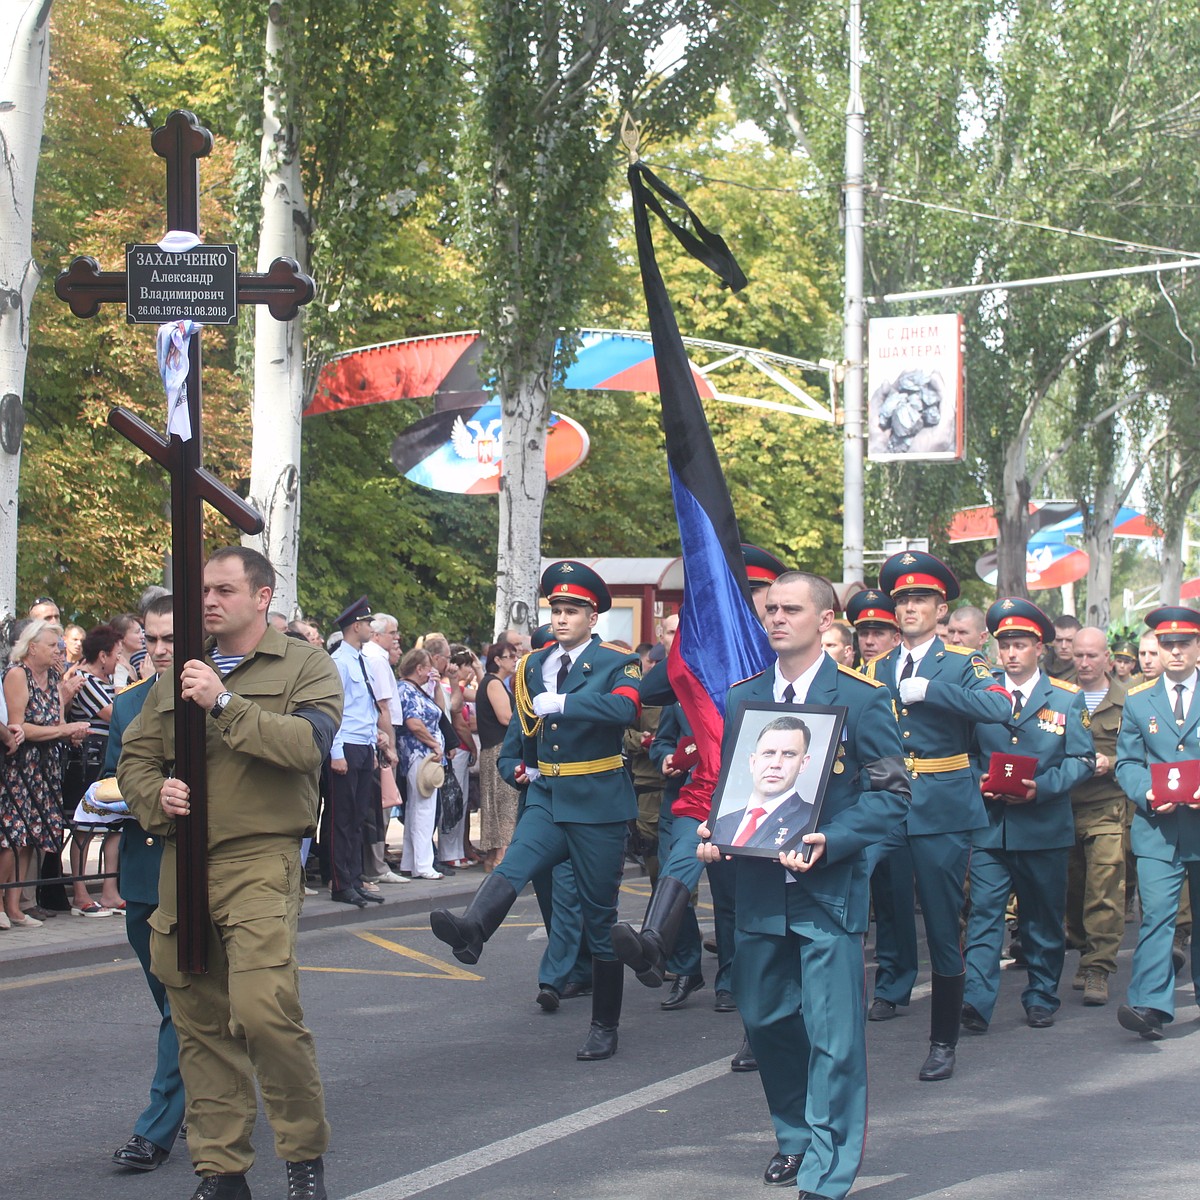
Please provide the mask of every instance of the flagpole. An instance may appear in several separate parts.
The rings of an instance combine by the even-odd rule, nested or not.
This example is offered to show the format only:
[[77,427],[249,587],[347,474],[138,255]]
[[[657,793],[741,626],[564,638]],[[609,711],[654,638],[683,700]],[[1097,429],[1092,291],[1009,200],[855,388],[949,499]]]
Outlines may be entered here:
[[845,175],[844,189],[845,287],[843,345],[845,372],[843,391],[844,413],[843,438],[844,474],[843,497],[843,582],[864,581],[864,444],[863,429],[865,312],[863,286],[864,262],[864,162],[865,116],[861,94],[861,0],[849,0],[849,96],[846,112]]

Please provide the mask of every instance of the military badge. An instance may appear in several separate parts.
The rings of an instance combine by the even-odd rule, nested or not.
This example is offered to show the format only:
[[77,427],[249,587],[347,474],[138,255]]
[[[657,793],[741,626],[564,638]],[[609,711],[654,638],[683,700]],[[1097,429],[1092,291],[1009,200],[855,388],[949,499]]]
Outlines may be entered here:
[[917,560],[911,553],[905,553],[903,557],[899,561],[906,566],[914,564]]
[[1157,719],[1155,716],[1151,716],[1149,721],[1148,732],[1153,735],[1158,734],[1159,730]]
[[574,572],[574,567],[568,562],[564,562],[559,565],[559,569],[561,573],[568,574]]
[[641,679],[641,671],[640,664],[634,663],[629,663],[624,668],[624,674],[630,678],[637,679]]
[[776,846],[782,846],[787,839],[789,832],[788,827],[781,827],[778,831],[775,837],[774,842]]
[[1082,724],[1085,729],[1090,729],[1091,725],[1091,716],[1086,707],[1082,711]]

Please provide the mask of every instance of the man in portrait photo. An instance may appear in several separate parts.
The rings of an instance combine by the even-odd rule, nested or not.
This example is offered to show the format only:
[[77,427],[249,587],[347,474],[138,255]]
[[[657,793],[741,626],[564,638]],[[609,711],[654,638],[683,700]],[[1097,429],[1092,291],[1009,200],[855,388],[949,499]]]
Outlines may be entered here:
[[744,809],[718,816],[712,840],[721,845],[766,848],[774,853],[796,845],[812,823],[815,801],[801,796],[796,789],[797,780],[810,762],[811,733],[799,716],[783,715],[769,721],[760,731],[749,759],[753,791]]

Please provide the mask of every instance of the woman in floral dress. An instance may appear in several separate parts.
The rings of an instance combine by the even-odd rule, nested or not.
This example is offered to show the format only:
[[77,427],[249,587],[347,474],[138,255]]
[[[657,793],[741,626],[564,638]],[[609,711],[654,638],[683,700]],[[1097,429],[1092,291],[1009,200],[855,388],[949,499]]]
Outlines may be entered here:
[[[9,725],[20,725],[25,739],[14,754],[5,757],[3,786],[0,790],[0,883],[27,878],[35,850],[62,852],[64,823],[61,808],[61,756],[62,738],[79,745],[87,735],[89,722],[63,722],[63,709],[83,681],[64,683],[55,664],[62,632],[61,625],[38,619],[30,622],[15,645],[2,681]],[[15,929],[35,927],[42,922],[20,911],[21,888],[4,889],[5,924]]]

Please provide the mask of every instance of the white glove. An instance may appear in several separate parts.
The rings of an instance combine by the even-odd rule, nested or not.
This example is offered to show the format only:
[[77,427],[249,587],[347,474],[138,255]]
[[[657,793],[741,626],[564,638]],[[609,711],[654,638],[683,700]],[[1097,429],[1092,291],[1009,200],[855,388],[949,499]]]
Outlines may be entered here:
[[531,783],[541,777],[541,772],[539,768],[526,766],[523,778],[525,783]]
[[562,694],[546,692],[536,695],[533,699],[533,708],[535,715],[544,717],[551,714],[563,712],[565,698]]
[[902,702],[907,705],[921,702],[926,698],[928,679],[912,676],[899,682],[899,691]]

